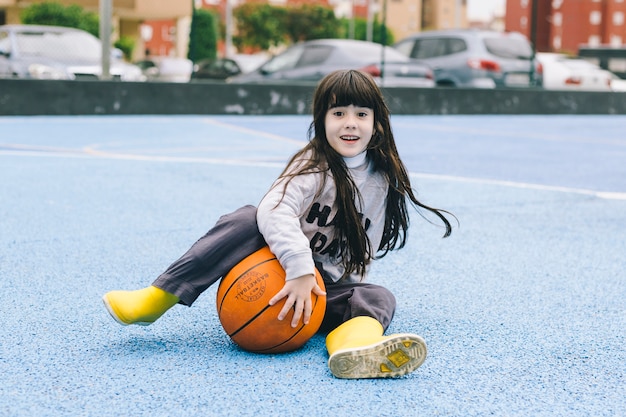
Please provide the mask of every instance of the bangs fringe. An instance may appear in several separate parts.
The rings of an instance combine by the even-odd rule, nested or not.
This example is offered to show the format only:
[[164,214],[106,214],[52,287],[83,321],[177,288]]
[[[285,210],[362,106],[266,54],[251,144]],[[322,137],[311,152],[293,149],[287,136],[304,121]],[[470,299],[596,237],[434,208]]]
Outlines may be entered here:
[[352,105],[359,107],[375,108],[379,98],[372,90],[371,85],[374,81],[364,78],[370,76],[354,71],[345,71],[336,81],[332,87],[328,89],[328,109],[335,107],[340,107]]

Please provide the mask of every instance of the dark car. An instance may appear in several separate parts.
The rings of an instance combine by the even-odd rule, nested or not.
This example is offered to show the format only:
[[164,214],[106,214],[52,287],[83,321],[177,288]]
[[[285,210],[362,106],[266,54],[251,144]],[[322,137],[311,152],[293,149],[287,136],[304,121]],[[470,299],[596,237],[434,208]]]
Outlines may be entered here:
[[255,70],[268,60],[268,56],[264,54],[257,54],[253,55],[243,54],[236,54],[232,56],[213,59],[206,59],[200,61],[194,65],[194,70],[191,76],[192,80],[224,80],[230,77],[251,72]]
[[390,47],[383,47],[379,44],[365,41],[342,39],[322,39],[297,43],[271,59],[256,70],[247,74],[231,77],[229,81],[235,83],[248,83],[317,82],[332,71],[342,69],[360,69],[372,75],[381,86],[391,86],[434,87],[432,71],[428,65],[407,57]]
[[[102,73],[102,45],[99,39],[87,32],[82,30],[64,27],[31,25],[2,25],[0,29],[0,78],[60,79],[73,80],[96,80],[100,78]],[[125,62],[117,56],[111,56],[109,72],[113,79],[125,81],[144,81],[145,79],[139,67]]]
[[394,48],[406,56],[420,60],[429,64],[433,70],[437,85],[442,86],[493,88],[502,87],[529,87],[541,85],[541,76],[538,70],[539,66],[532,46],[526,37],[519,33],[469,29],[426,31],[408,37],[394,44]]

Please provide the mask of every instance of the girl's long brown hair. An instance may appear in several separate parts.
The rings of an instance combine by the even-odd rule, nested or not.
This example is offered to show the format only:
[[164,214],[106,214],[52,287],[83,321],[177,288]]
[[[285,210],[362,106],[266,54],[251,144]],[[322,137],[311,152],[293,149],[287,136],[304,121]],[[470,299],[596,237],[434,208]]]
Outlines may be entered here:
[[[407,209],[407,198],[417,209],[422,208],[435,214],[445,225],[444,238],[450,236],[452,229],[451,224],[444,214],[449,212],[424,205],[417,199],[412,189],[407,171],[398,154],[390,123],[390,113],[380,89],[369,75],[356,70],[340,70],[327,75],[316,88],[313,99],[313,120],[308,131],[309,143],[292,158],[281,176],[291,178],[296,175],[317,172],[325,172],[330,174],[334,180],[336,191],[336,207],[337,213],[333,223],[340,246],[340,258],[345,269],[344,277],[355,272],[363,277],[368,263],[375,257],[381,258],[392,250],[402,248],[406,242],[409,223],[409,217]],[[374,133],[367,149],[367,156],[373,165],[373,169],[381,173],[386,178],[389,188],[386,200],[385,224],[382,239],[378,247],[373,249],[364,227],[363,220],[355,204],[361,200],[360,194],[341,155],[330,146],[326,138],[325,119],[327,111],[331,108],[351,105],[370,108],[374,111]],[[293,166],[297,161],[304,161],[298,163],[298,168],[293,172]],[[319,191],[324,187],[324,180]]]

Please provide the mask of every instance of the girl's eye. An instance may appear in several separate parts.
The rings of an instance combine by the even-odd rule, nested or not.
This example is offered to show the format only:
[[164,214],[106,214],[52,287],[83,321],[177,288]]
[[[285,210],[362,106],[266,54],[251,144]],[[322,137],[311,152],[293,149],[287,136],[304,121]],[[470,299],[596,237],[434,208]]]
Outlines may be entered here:
[[367,117],[368,115],[368,113],[366,112],[359,112],[358,115],[360,117]]

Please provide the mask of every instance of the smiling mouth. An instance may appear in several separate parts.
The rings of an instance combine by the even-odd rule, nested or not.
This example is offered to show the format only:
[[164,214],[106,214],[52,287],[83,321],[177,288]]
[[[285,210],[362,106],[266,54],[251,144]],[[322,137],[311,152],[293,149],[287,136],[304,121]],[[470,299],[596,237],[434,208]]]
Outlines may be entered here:
[[341,136],[341,139],[345,141],[356,141],[360,138],[357,136]]

